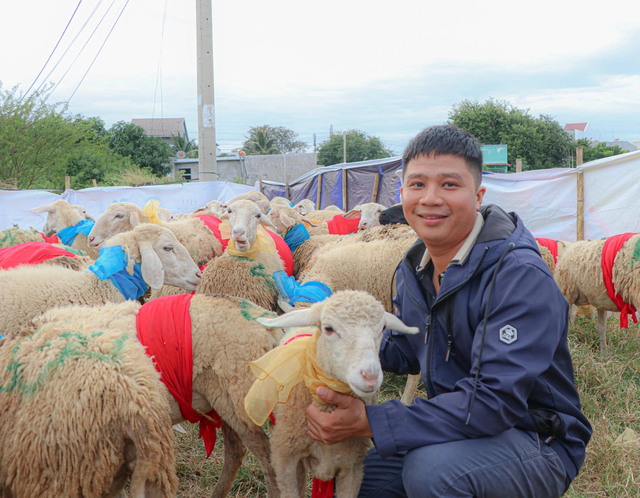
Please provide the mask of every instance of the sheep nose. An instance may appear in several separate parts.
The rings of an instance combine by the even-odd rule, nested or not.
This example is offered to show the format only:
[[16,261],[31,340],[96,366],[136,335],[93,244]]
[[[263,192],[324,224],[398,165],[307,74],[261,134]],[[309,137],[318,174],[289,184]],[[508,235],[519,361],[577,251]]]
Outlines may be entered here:
[[378,379],[378,375],[366,370],[361,370],[360,373],[366,385],[369,386],[374,387],[377,383]]
[[88,238],[88,242],[93,242],[95,240],[95,236],[89,236]]
[[195,273],[196,277],[200,279],[202,278],[202,273],[200,269],[198,269]]
[[245,232],[244,228],[234,228],[233,230],[233,234],[236,236],[240,236],[244,234]]

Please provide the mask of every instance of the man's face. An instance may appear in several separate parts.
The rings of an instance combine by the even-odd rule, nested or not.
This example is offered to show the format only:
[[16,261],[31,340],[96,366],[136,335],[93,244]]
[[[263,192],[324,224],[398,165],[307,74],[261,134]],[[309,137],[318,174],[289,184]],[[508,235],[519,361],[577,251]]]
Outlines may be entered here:
[[403,209],[407,221],[430,250],[446,251],[462,244],[473,227],[477,210],[480,208],[485,191],[485,186],[476,188],[473,176],[463,158],[450,154],[443,154],[435,156],[433,153],[429,155],[421,155],[409,161],[405,168],[403,186],[401,190]]

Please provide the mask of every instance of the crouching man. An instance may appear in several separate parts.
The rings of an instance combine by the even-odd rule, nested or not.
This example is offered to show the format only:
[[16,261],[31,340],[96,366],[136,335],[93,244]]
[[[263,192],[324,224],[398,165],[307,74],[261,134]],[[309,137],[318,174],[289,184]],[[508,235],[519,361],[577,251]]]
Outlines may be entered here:
[[559,497],[565,492],[583,464],[592,430],[580,407],[567,340],[568,326],[568,305],[539,254],[535,240],[515,213],[507,213],[494,205],[483,206],[482,155],[478,140],[454,126],[436,126],[425,129],[411,140],[404,151],[402,201],[405,218],[421,239],[408,251],[397,272],[397,297],[393,300],[402,322],[421,329],[418,335],[408,336],[386,331],[379,356],[384,370],[398,374],[422,374],[429,399],[418,398],[408,407],[395,400],[367,407],[359,400],[319,387],[318,395],[339,408],[328,414],[312,406],[307,410],[309,431],[314,439],[330,444],[352,437],[372,437],[375,445],[365,460],[365,475],[359,497],[412,497]]

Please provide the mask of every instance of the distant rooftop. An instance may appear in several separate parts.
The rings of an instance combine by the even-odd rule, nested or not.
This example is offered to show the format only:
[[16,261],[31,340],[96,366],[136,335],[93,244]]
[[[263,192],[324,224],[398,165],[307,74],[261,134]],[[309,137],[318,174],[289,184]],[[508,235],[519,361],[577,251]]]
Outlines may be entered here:
[[585,131],[588,125],[588,123],[570,123],[565,125],[564,130],[576,130],[581,132]]
[[132,119],[132,123],[143,128],[148,136],[170,139],[174,135],[187,134],[187,140],[188,136],[184,118],[154,118],[152,119]]

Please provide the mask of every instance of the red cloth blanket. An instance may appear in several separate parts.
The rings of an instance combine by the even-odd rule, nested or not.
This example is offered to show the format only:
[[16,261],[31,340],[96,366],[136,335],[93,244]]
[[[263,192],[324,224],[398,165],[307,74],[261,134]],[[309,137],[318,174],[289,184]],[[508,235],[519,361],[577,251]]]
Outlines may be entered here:
[[77,260],[77,255],[63,249],[44,242],[28,242],[5,248],[0,249],[0,269],[8,269],[16,267],[20,265],[37,265],[45,261],[59,257],[66,256]]
[[608,295],[620,311],[620,328],[628,328],[628,314],[631,314],[634,323],[638,323],[636,316],[636,308],[633,306],[624,302],[620,294],[616,292],[612,279],[612,272],[615,259],[619,251],[623,246],[636,233],[624,233],[607,238],[603,247],[601,262],[605,286]]
[[161,379],[179,405],[182,416],[191,423],[200,422],[200,437],[204,442],[207,458],[211,453],[216,443],[216,429],[221,427],[221,419],[214,409],[206,414],[211,420],[194,410],[192,404],[193,359],[191,322],[189,307],[192,294],[180,294],[154,299],[141,307],[137,316],[137,333],[140,343],[146,347],[146,354],[152,358],[156,370],[161,373]]
[[288,276],[293,276],[293,258],[292,253],[288,245],[284,240],[284,239],[275,233],[267,229],[265,229],[272,238],[276,246],[276,249],[283,263],[284,269]]
[[195,217],[202,221],[213,233],[217,239],[221,242],[223,252],[226,251],[229,239],[222,238],[219,228],[221,221],[220,219],[212,215],[208,214],[203,214]]
[[44,233],[40,232],[39,232],[45,242],[51,244],[56,243],[60,243],[60,241],[56,234],[50,237],[45,236]]
[[329,233],[335,235],[345,235],[355,233],[358,231],[358,226],[361,218],[349,219],[345,218],[344,215],[337,215],[327,222]]
[[554,259],[554,261],[557,265],[558,246],[557,241],[552,239],[546,238],[536,238],[535,240],[542,246],[546,247],[551,253]]

